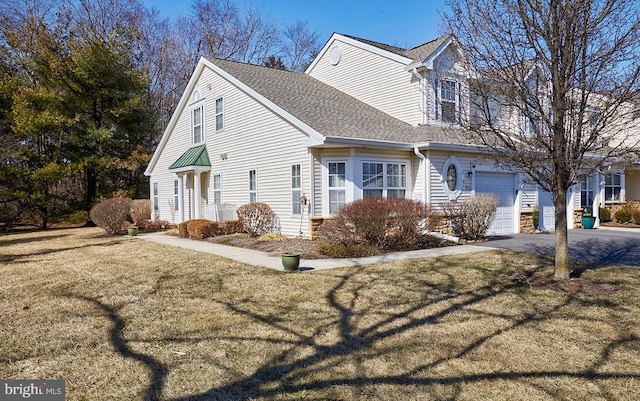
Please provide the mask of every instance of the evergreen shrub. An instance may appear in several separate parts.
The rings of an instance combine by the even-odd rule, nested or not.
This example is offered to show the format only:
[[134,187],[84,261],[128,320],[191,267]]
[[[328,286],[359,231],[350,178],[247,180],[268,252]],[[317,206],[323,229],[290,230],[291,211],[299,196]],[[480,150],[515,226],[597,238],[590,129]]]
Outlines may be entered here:
[[607,222],[611,221],[611,210],[608,208],[599,208],[599,217],[601,222]]
[[631,222],[633,217],[632,215],[632,211],[628,209],[620,209],[616,211],[614,215],[615,219],[617,222],[622,224]]

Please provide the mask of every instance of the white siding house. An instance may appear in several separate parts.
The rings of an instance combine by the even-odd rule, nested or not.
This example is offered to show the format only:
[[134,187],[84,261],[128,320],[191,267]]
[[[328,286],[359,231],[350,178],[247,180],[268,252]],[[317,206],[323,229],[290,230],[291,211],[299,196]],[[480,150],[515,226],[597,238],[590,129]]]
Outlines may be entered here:
[[[521,213],[530,212],[537,206],[544,207],[545,227],[551,227],[548,198],[516,172],[506,171],[495,165],[483,147],[473,143],[461,128],[454,128],[457,122],[470,114],[468,76],[461,61],[463,57],[453,37],[445,36],[410,49],[405,49],[334,33],[304,74],[223,60],[201,58],[145,173],[150,177],[153,218],[177,223],[191,219],[230,217],[227,211],[244,204],[257,201],[269,204],[278,217],[278,227],[283,234],[309,237],[310,219],[332,216],[343,204],[359,199],[377,196],[415,199],[434,205],[466,199],[479,192],[492,192],[501,198],[500,208],[491,229],[492,234],[519,233]],[[604,175],[594,176],[591,203],[625,199],[625,193],[637,196],[639,189],[625,190],[625,176],[638,185],[638,173],[623,168],[606,180]],[[583,207],[584,194],[579,184],[570,198],[568,214],[573,218],[573,210]],[[308,201],[304,206],[298,202],[303,196]]]

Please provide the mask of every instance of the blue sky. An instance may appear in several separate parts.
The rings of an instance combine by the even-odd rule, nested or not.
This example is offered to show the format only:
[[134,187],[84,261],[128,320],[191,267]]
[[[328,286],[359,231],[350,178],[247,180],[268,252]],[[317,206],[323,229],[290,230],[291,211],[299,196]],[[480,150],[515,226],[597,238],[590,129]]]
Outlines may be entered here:
[[[320,34],[319,42],[322,46],[333,32],[347,34],[392,45],[409,48],[438,37],[441,33],[441,20],[439,12],[443,10],[444,0],[334,0],[315,1],[305,0],[252,0],[253,4],[265,14],[282,23],[283,27],[299,19],[308,21],[310,28]],[[164,16],[169,17],[190,13],[191,1],[161,0],[142,0],[149,7],[156,6]],[[237,0],[238,4],[244,4],[243,0]]]

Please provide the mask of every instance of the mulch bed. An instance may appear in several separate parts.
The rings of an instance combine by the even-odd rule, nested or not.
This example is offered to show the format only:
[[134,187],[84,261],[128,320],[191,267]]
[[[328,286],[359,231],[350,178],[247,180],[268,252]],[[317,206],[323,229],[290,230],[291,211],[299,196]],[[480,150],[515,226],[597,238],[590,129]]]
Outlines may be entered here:
[[[619,285],[610,283],[603,282],[586,277],[581,277],[582,270],[574,270],[574,272],[569,280],[555,279],[553,271],[546,270],[534,272],[530,274],[518,273],[509,277],[509,281],[516,282],[528,287],[533,288],[545,289],[575,295],[604,295],[611,294],[619,290]],[[575,272],[581,273],[574,277]]]

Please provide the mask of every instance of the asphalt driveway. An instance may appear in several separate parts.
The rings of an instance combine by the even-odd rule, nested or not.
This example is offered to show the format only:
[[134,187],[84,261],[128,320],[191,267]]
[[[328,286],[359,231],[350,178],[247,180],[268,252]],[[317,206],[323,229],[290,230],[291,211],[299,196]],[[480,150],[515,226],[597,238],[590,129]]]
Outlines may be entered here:
[[[640,267],[640,229],[619,229],[601,228],[592,230],[578,229],[569,230],[568,237],[570,258],[590,261],[605,264],[609,263],[616,264],[622,264]],[[554,256],[555,251],[555,241],[553,233],[539,233],[537,234],[518,234],[490,237],[489,241],[475,245],[531,252],[544,255]]]

